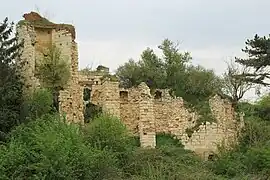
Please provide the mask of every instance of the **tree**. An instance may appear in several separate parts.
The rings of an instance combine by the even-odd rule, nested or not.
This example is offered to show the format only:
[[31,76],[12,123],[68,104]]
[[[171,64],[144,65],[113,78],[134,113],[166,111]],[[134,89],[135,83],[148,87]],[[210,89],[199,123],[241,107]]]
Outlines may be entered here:
[[253,88],[253,83],[245,81],[243,78],[237,77],[248,73],[249,71],[248,67],[242,66],[232,61],[227,63],[227,67],[226,71],[223,75],[223,92],[231,98],[233,105],[235,105],[240,101],[238,100],[242,99],[246,92]]
[[162,50],[163,54],[163,58],[165,66],[167,87],[170,88],[174,88],[180,84],[182,84],[185,80],[182,78],[185,72],[187,64],[192,59],[189,52],[180,53],[179,50],[179,45],[176,43],[174,43],[168,39],[165,39],[162,43],[158,48]]
[[[221,89],[221,82],[219,77],[215,75],[214,71],[206,69],[200,65],[196,66],[191,65],[186,68],[185,75],[185,81],[182,85],[178,85],[176,93],[177,96],[181,96],[186,100],[195,103],[199,103],[197,102],[203,101],[207,98],[216,93],[219,93]],[[178,94],[182,91],[183,94]]]
[[8,24],[8,18],[4,18],[6,19],[0,25],[0,95],[1,93],[0,100],[0,140],[3,140],[6,135],[14,126],[18,125],[21,121],[20,116],[20,112],[23,99],[22,96],[22,83],[18,74],[16,66],[16,61],[19,59],[22,45],[22,43],[19,43],[17,36],[11,37],[13,34],[13,23]]
[[269,67],[270,63],[270,35],[269,37],[263,36],[265,37],[260,37],[260,36],[256,34],[253,39],[247,39],[245,43],[246,47],[241,50],[248,55],[248,58],[244,59],[245,58],[236,58],[236,62],[237,62],[243,65],[252,69],[254,71],[251,73],[246,73],[235,77],[246,79],[245,80],[245,81],[249,82],[266,86],[269,86],[270,84],[264,80],[270,79],[270,73],[268,73],[267,68]]
[[142,81],[146,82],[147,85],[152,89],[159,88],[163,88],[164,84],[166,81],[166,75],[164,67],[164,62],[156,55],[152,49],[148,48],[147,49],[143,51],[141,55],[141,59],[138,63],[142,73],[141,75]]
[[164,78],[166,78],[163,61],[156,55],[152,49],[148,48],[147,49],[143,51],[141,55],[141,59],[137,62],[131,59],[126,63],[118,68],[116,74],[120,79],[121,85],[126,88],[138,85],[142,82],[144,82],[152,89],[158,88],[162,88],[166,79]]
[[178,45],[167,39],[165,39],[159,47],[163,52],[163,56],[164,57],[160,58],[154,53],[153,49],[148,48],[142,52],[140,60],[137,62],[131,60],[118,68],[116,73],[121,80],[121,84],[127,87],[135,86],[144,81],[151,89],[160,88],[175,88],[178,84],[182,84],[184,81],[182,76],[186,68],[186,64],[191,60],[190,54],[186,52],[181,54],[179,51]]
[[58,111],[58,103],[59,91],[64,89],[64,88],[68,83],[70,76],[70,67],[68,63],[67,64],[66,59],[63,59],[60,49],[54,45],[53,45],[45,51],[44,52],[44,56],[43,60],[41,60],[39,65],[37,69],[37,76],[40,80],[43,87],[48,89],[52,91],[54,104],[54,106]]
[[141,70],[138,64],[132,59],[131,59],[123,65],[119,66],[116,72],[116,74],[120,80],[120,86],[126,88],[130,88],[130,87],[138,85],[142,80],[141,79],[141,74],[142,76]]

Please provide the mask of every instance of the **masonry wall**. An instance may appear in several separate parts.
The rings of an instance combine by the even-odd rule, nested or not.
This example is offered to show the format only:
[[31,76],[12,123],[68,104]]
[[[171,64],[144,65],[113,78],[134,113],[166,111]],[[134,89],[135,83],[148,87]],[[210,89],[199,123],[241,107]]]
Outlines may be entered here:
[[56,28],[57,24],[49,25],[45,24],[37,25],[30,20],[39,21],[42,17],[36,13],[32,12],[23,16],[28,18],[24,23],[18,24],[17,29],[18,34],[20,40],[24,40],[24,47],[21,60],[19,64],[21,68],[21,72],[23,79],[25,83],[24,92],[29,95],[31,95],[35,89],[39,88],[40,86],[39,80],[36,77],[36,69],[44,57],[44,52],[54,43],[61,51],[61,58],[67,62],[70,66],[71,77],[69,81],[63,91],[60,91],[59,104],[59,109],[62,114],[66,114],[67,120],[70,122],[74,122],[83,123],[83,92],[81,88],[78,83],[79,79],[78,74],[78,52],[74,34],[66,29],[62,28]]
[[20,60],[17,65],[20,67],[21,74],[25,85],[24,88],[24,93],[26,94],[30,93],[31,94],[39,85],[38,79],[35,76],[35,67],[36,55],[35,50],[36,38],[36,34],[34,29],[35,28],[31,26],[17,25],[17,30],[19,41],[24,41],[24,47],[22,55]]
[[192,127],[196,124],[197,116],[195,112],[190,111],[184,107],[184,103],[182,98],[178,98],[174,99],[173,98],[165,100],[158,101],[160,100],[155,100],[154,103],[154,112],[156,128],[156,132],[159,133],[170,133],[177,136],[181,136],[185,131],[187,128],[191,128]]
[[94,85],[92,86],[91,97],[91,101],[92,103],[101,107],[103,111],[112,115],[120,118],[120,101],[119,86],[119,82],[104,81],[101,85]]
[[[197,116],[196,113],[190,111],[184,107],[184,103],[182,98],[173,98],[169,95],[167,91],[163,91],[162,97],[156,99],[150,95],[152,97],[146,101],[151,101],[153,112],[152,117],[153,115],[155,127],[153,127],[156,133],[160,133],[164,132],[167,133],[171,133],[175,135],[180,136],[184,133],[186,128],[193,127],[195,125]],[[140,118],[140,114],[139,109],[141,101],[142,101],[140,96],[141,90],[140,88],[132,88],[128,89],[120,89],[120,115],[121,119],[135,135],[139,132],[138,126]],[[146,89],[149,87],[143,87]]]
[[149,87],[144,83],[141,83],[138,87],[140,93],[139,96],[139,131],[141,147],[145,147],[154,148],[156,145],[156,136],[155,125],[154,108],[153,97],[151,96]]
[[[83,89],[79,84],[78,63],[78,56],[77,43],[73,41],[69,41],[71,36],[67,36],[67,33],[64,33],[65,37],[66,38],[58,39],[55,41],[57,45],[62,50],[63,58],[66,58],[68,62],[72,63],[71,64],[70,68],[71,72],[71,77],[65,90],[60,92],[60,98],[59,96],[60,104],[60,112],[65,113],[67,117],[67,119],[71,122],[79,123],[83,123],[84,118],[83,115],[84,110],[83,97]],[[59,38],[59,33],[55,36]],[[63,46],[65,45],[66,47]]]
[[199,126],[197,130],[193,133],[190,138],[185,132],[181,138],[182,142],[185,146],[185,148],[194,151],[198,154],[205,158],[209,157],[209,154],[216,153],[218,149],[217,150],[217,145],[223,145],[224,147],[228,147],[232,144],[237,143],[238,134],[243,126],[243,116],[239,118],[239,120],[236,119],[236,113],[235,113],[231,103],[225,100],[218,96],[215,96],[209,100],[210,108],[211,106],[212,113],[216,119],[217,123],[211,123],[207,122]]
[[131,132],[134,134],[138,134],[139,130],[139,120],[140,116],[139,111],[139,92],[136,88],[132,88],[130,89],[121,89],[120,92],[120,118]]

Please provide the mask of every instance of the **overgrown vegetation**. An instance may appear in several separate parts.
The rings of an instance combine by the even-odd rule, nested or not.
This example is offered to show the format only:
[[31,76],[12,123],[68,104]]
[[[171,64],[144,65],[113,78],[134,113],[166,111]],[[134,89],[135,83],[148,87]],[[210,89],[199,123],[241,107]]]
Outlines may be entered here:
[[184,150],[182,143],[169,134],[157,134],[157,149],[141,149],[120,120],[106,115],[102,115],[93,119],[93,121],[85,127],[73,124],[69,125],[65,123],[65,119],[56,114],[45,114],[35,120],[16,128],[10,135],[9,141],[0,147],[0,179],[23,179],[27,178],[34,179],[134,179],[157,179],[161,180],[188,179],[208,179],[210,180],[215,179],[219,180],[226,179],[267,179],[269,172],[269,151],[270,125],[268,121],[249,116],[247,120],[247,124],[240,142],[232,151],[221,151],[214,161],[204,162],[197,156],[190,151]]
[[70,72],[70,65],[67,61],[67,59],[63,59],[62,53],[60,49],[54,44],[52,46],[47,49],[44,50],[43,55],[44,53],[44,58],[39,60],[41,61],[40,62],[37,67],[36,71],[36,75],[40,80],[42,87],[46,88],[52,92],[53,96],[54,107],[55,107],[57,111],[59,108],[59,102],[58,98],[59,96],[60,90],[63,90],[67,85],[71,75]]
[[13,33],[13,23],[8,23],[8,18],[5,18],[3,22],[0,25],[0,95],[0,141],[5,139],[10,130],[14,127],[21,123],[23,120],[20,116],[20,111],[23,103],[22,90],[22,83],[16,67],[16,62],[19,61],[21,51],[22,43],[18,42],[17,36],[12,37]]
[[[37,90],[29,98],[22,98],[22,84],[19,80],[15,63],[19,56],[20,46],[15,38],[9,38],[13,28],[5,20],[0,26],[0,125],[0,179],[43,179],[47,180],[66,179],[119,180],[123,179],[140,180],[217,180],[232,179],[236,180],[263,179],[270,179],[270,95],[267,94],[254,104],[237,100],[236,107],[238,112],[244,112],[246,125],[241,135],[239,143],[233,146],[229,150],[221,149],[213,160],[208,162],[202,160],[192,152],[184,149],[183,144],[172,136],[167,134],[157,134],[157,149],[143,149],[139,147],[138,138],[131,136],[124,124],[119,119],[103,114],[95,114],[90,111],[91,121],[84,126],[66,123],[65,119],[53,107],[54,98],[52,89],[59,90],[66,84],[66,76],[62,77],[60,72],[67,66],[58,62],[60,55],[52,52],[52,56],[40,66],[39,73],[43,88]],[[191,58],[189,53],[180,53],[176,45],[169,40],[165,40],[159,48],[163,51],[163,58],[157,57],[151,49],[144,50],[140,62],[130,61],[119,68],[117,74],[123,86],[127,87],[137,85],[142,81],[147,82],[151,89],[162,88],[171,88],[177,96],[183,97],[191,107],[196,106],[196,108],[204,118],[200,122],[210,121],[211,117],[207,117],[210,107],[205,103],[213,94],[221,92],[222,88],[219,78],[213,72],[198,66],[188,64]],[[253,48],[244,51],[251,55],[249,60],[237,60],[246,66],[251,66],[257,69],[252,73],[233,74],[230,78],[237,78],[232,81],[239,83],[239,77],[242,85],[247,81],[268,86],[263,80],[269,78],[266,69],[269,58],[269,39],[256,36],[254,40],[246,41]],[[90,96],[85,96],[84,100],[88,100]],[[62,70],[58,71],[51,70],[55,68]],[[191,133],[194,129],[186,130]]]

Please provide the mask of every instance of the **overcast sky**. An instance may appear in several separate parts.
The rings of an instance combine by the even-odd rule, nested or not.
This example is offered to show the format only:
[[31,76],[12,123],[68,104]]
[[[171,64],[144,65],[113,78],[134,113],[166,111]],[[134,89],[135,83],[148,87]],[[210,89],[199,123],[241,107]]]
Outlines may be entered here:
[[180,41],[182,50],[191,52],[194,64],[199,64],[209,68],[214,69],[216,73],[221,74],[226,67],[225,61],[235,56],[241,55],[241,47],[243,49],[245,40],[253,37],[255,33],[262,35],[268,35],[270,27],[269,14],[270,0],[264,0],[165,0],[82,0],[78,1],[72,0],[26,0],[22,1],[16,0],[1,0],[0,14],[3,20],[6,16],[11,20],[16,22],[21,19],[24,13],[39,9],[40,13],[47,14],[50,19],[57,23],[70,23],[75,26],[77,34],[77,40],[79,47],[79,63],[81,68],[88,65],[96,67],[99,63],[109,67],[112,71],[125,62],[130,58],[138,59],[142,51],[147,47],[155,48],[161,43],[164,38],[168,38],[173,41]]

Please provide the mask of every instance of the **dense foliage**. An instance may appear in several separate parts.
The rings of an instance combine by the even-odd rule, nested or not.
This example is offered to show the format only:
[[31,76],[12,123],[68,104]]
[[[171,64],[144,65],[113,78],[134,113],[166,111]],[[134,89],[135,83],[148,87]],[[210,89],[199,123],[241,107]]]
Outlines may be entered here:
[[22,46],[22,44],[18,42],[17,36],[12,37],[13,27],[13,23],[9,24],[7,17],[0,25],[0,140],[4,140],[7,134],[13,127],[21,123],[20,115],[21,107],[23,99],[22,98],[22,84],[20,81],[17,68],[16,67],[16,61],[18,61],[20,56],[20,49]]
[[265,179],[269,178],[270,160],[270,124],[268,119],[261,119],[256,116],[256,111],[252,106],[260,106],[263,100],[254,105],[246,104],[240,107],[243,111],[248,107],[255,110],[248,115],[246,127],[243,132],[240,143],[230,151],[221,150],[214,161],[205,162],[191,152],[183,149],[181,142],[166,134],[161,134],[157,135],[157,149],[142,149],[138,147],[137,140],[129,134],[125,126],[117,119],[106,115],[102,115],[93,119],[92,122],[85,127],[73,124],[69,125],[65,123],[65,119],[56,114],[46,114],[24,125],[21,125],[12,131],[10,139],[6,144],[0,147],[0,179],[23,179],[27,178],[34,179],[124,179],[144,180],[149,179],[157,180],[192,179],[212,180],[215,179],[219,180],[226,179]]

